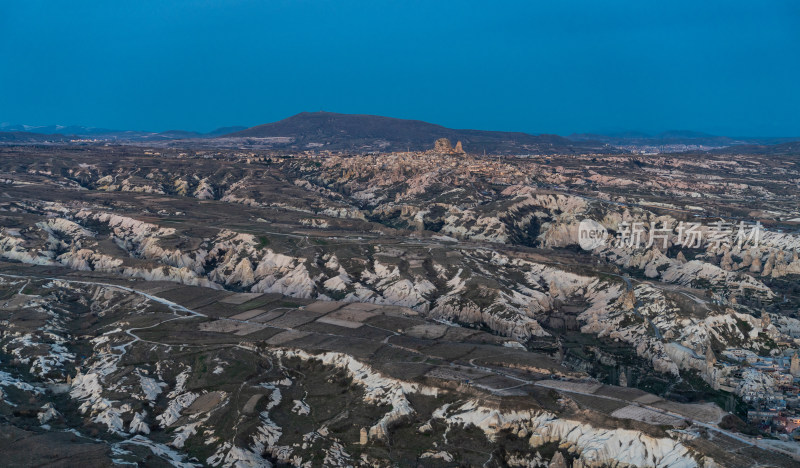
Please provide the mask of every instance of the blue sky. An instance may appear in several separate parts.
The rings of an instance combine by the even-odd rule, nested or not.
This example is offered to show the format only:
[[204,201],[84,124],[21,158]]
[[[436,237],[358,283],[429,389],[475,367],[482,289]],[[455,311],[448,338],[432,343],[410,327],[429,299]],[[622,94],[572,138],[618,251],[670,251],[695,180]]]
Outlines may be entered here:
[[182,129],[204,131],[227,125],[254,125],[277,120],[302,111],[365,113],[426,120],[451,127],[525,131],[531,133],[607,132],[631,129],[653,132],[680,128],[736,136],[800,136],[800,2],[790,1],[543,1],[539,2],[347,1],[52,1],[0,1],[0,121],[33,124],[70,124],[141,130]]

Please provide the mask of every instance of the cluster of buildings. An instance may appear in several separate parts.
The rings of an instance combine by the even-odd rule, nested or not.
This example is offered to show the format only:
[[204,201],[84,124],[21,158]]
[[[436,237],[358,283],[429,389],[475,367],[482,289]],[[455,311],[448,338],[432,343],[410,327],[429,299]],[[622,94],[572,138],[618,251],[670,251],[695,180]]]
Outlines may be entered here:
[[789,349],[785,354],[777,356],[760,356],[750,350],[736,348],[723,351],[723,357],[738,364],[729,364],[732,369],[719,379],[719,389],[736,393],[753,408],[747,414],[748,422],[767,432],[783,434],[792,434],[800,441],[800,356],[793,350]]

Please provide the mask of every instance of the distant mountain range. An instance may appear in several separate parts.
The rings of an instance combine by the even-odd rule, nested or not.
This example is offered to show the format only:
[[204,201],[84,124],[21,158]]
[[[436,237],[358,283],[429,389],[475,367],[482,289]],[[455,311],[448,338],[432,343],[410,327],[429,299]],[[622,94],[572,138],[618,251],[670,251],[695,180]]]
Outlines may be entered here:
[[[204,139],[213,138],[230,133],[239,131],[248,128],[241,126],[223,127],[206,133],[178,130],[171,130],[163,132],[156,132],[121,130],[114,130],[102,128],[79,126],[67,126],[59,125],[37,126],[1,123],[0,128],[0,134],[6,134],[0,137],[0,141],[12,141],[15,137],[22,141],[58,141],[66,139],[93,139],[115,141],[161,141],[191,139]],[[24,134],[33,135],[45,135],[50,137],[36,137],[28,136]]]
[[730,151],[734,148],[737,154],[758,154],[763,155],[765,154],[777,156],[793,156],[800,155],[800,141],[794,140],[784,142],[768,144],[750,144],[738,145],[731,147],[711,150],[712,153],[723,154]]
[[566,137],[573,141],[592,141],[601,142],[615,146],[651,146],[655,147],[677,145],[713,147],[727,147],[737,145],[755,144],[760,145],[769,145],[798,140],[799,138],[774,138],[734,137],[720,136],[699,132],[682,130],[684,131],[673,130],[652,135],[647,133],[631,131],[606,134],[573,134]]
[[72,139],[60,134],[44,134],[19,131],[0,131],[0,143],[11,143],[15,144],[34,143],[44,143],[49,142],[58,143],[67,142]]
[[741,148],[745,152],[769,152],[794,154],[798,151],[797,138],[740,138],[714,135],[691,131],[671,131],[654,134],[632,131],[603,134],[573,134],[566,137],[547,134],[537,135],[519,132],[454,129],[422,121],[401,119],[381,116],[324,112],[303,112],[279,121],[251,127],[225,127],[206,133],[181,130],[158,132],[119,130],[92,127],[55,125],[39,126],[0,124],[0,144],[58,143],[78,139],[86,139],[117,142],[138,142],[159,145],[196,145],[206,147],[238,147],[267,148],[290,151],[321,150],[362,152],[421,150],[431,149],[436,138],[449,138],[454,145],[459,140],[468,153],[479,154],[485,152],[489,154],[618,153],[633,151],[650,151],[671,152]]

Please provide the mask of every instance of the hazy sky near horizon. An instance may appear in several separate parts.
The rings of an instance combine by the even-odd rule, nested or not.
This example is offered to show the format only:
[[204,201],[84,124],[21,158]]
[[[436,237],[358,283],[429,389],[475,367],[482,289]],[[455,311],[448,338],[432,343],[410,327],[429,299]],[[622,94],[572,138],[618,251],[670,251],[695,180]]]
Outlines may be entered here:
[[302,111],[362,113],[423,120],[451,127],[565,134],[587,132],[692,130],[737,136],[800,136],[800,1],[557,1],[494,2],[396,1],[149,1],[28,1],[0,2],[0,122],[85,125],[109,128],[161,131],[171,129],[206,131],[229,124],[250,126],[278,120]]

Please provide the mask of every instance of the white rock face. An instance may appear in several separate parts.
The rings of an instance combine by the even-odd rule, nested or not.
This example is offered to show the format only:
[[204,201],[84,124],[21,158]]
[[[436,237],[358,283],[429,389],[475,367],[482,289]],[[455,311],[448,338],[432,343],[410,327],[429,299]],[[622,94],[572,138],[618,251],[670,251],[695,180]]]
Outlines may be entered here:
[[310,408],[304,401],[298,400],[293,400],[294,405],[291,411],[299,415],[308,415],[310,412]]
[[206,178],[202,179],[193,193],[194,197],[202,200],[215,198],[215,190],[212,184]]
[[154,401],[162,391],[162,387],[166,387],[168,385],[165,383],[156,381],[156,380],[150,377],[140,374],[139,376],[141,384],[141,388],[146,400]]
[[82,402],[79,409],[82,413],[94,416],[93,420],[98,423],[105,424],[110,432],[121,434],[124,430],[122,418],[123,413],[129,411],[129,407],[103,397],[104,388],[102,379],[116,370],[116,364],[120,356],[108,353],[98,355],[98,359],[85,372],[79,372],[72,381],[70,393],[71,397]]
[[449,452],[443,451],[433,452],[435,451],[428,451],[421,454],[419,458],[430,458],[439,459],[445,462],[452,462],[454,458]]
[[134,445],[148,448],[151,452],[157,456],[167,460],[170,465],[176,468],[195,468],[200,466],[199,464],[185,461],[185,457],[168,446],[157,443],[139,434],[130,438],[115,445],[114,448],[118,450],[121,446]]
[[391,405],[392,410],[384,415],[377,423],[369,429],[369,438],[384,438],[388,434],[388,430],[391,424],[415,412],[409,401],[404,397],[408,393],[420,393],[434,396],[438,394],[438,389],[385,377],[368,366],[345,354],[330,352],[317,355],[312,355],[300,350],[282,350],[279,354],[286,357],[294,357],[306,360],[319,360],[324,364],[345,370],[355,383],[365,388],[365,401],[380,405]]
[[149,426],[145,420],[147,414],[146,410],[138,413],[135,413],[133,418],[130,423],[128,432],[131,434],[135,434],[139,433],[144,434],[149,434],[150,430]]
[[[503,431],[510,431],[514,433],[530,434],[529,443],[533,448],[548,442],[556,442],[577,452],[584,466],[618,465],[623,466],[682,467],[693,468],[698,466],[689,449],[676,440],[649,437],[637,431],[617,429],[613,430],[599,429],[577,421],[560,419],[550,413],[542,411],[504,411],[483,406],[475,400],[455,405],[447,404],[434,411],[433,418],[440,420],[449,426],[474,425],[483,431],[490,440]],[[338,353],[309,354],[303,351],[286,350],[279,352],[282,356],[316,360],[346,371],[351,378],[365,389],[365,400],[377,404],[391,404],[393,409],[369,430],[369,439],[386,437],[392,423],[415,411],[405,396],[410,393],[436,394],[436,389],[385,377],[349,356]]]
[[190,406],[199,395],[192,392],[185,392],[171,399],[166,410],[155,418],[159,423],[161,427],[167,427],[171,425],[181,417],[181,411]]
[[53,420],[61,417],[60,413],[56,410],[52,402],[48,402],[43,406],[37,416],[40,424],[45,424]]
[[603,466],[676,467],[694,468],[698,465],[688,448],[676,440],[653,438],[636,431],[617,429],[598,429],[586,424],[575,421],[560,419],[547,412],[513,411],[506,412],[482,406],[476,401],[471,401],[456,407],[446,405],[440,408],[434,413],[434,417],[450,425],[473,425],[483,431],[490,439],[496,437],[500,431],[511,431],[518,434],[522,429],[530,435],[529,441],[532,448],[550,442],[558,442],[560,446],[575,451],[584,466]]

